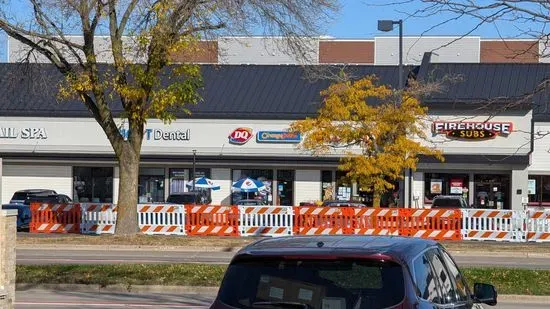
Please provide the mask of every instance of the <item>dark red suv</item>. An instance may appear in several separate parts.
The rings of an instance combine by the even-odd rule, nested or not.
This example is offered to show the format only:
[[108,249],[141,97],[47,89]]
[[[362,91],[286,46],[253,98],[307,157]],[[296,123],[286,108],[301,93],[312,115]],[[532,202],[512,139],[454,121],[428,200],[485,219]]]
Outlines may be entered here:
[[261,240],[242,249],[233,259],[228,268],[216,299],[210,309],[300,308],[321,309],[434,308],[482,308],[481,303],[495,305],[497,295],[493,285],[475,284],[473,294],[470,290],[460,271],[451,257],[437,242],[415,238],[364,236],[300,236]]

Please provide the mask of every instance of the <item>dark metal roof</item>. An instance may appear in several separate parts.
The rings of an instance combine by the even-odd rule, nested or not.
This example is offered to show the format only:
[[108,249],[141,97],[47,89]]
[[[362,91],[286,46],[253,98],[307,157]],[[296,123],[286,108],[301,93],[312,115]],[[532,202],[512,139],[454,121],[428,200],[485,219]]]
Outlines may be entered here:
[[[204,82],[203,102],[189,108],[193,118],[268,119],[299,119],[316,114],[320,103],[320,91],[328,87],[331,81],[328,77],[337,72],[342,67],[326,67],[328,71],[318,70],[319,66],[312,72],[296,65],[201,65]],[[50,64],[0,64],[0,116],[42,116],[65,117],[90,117],[91,115],[80,101],[62,101],[57,98],[58,88],[63,79],[61,74]],[[398,68],[394,66],[380,66],[365,65],[345,67],[346,72],[356,78],[375,73],[381,83],[396,86],[398,82]],[[111,104],[115,114],[122,111],[120,103],[116,101]],[[179,116],[189,117],[181,113]]]
[[[204,80],[203,101],[195,106],[188,106],[193,115],[177,114],[181,118],[226,119],[284,119],[293,120],[315,115],[320,105],[320,91],[327,88],[331,81],[328,77],[338,72],[342,67],[335,66],[331,67],[313,66],[304,68],[295,65],[201,65]],[[468,104],[478,103],[495,97],[516,98],[532,92],[541,80],[550,76],[550,64],[434,64],[427,61],[420,66],[405,67],[405,75],[415,76],[425,81],[437,80],[448,76],[461,76],[461,81],[446,83],[442,92],[433,94],[424,101],[430,108],[459,109],[469,109]],[[63,79],[61,74],[50,64],[14,64],[5,63],[0,65],[0,116],[80,117],[90,117],[91,115],[79,100],[62,101],[57,98],[58,88]],[[369,74],[377,75],[381,83],[396,87],[398,83],[398,66],[387,66],[360,65],[345,67],[345,71],[356,79]],[[550,91],[538,94],[534,99],[534,111],[536,120],[550,119]],[[116,100],[111,103],[112,109],[116,115],[122,111],[120,103]],[[527,111],[532,106],[524,106]],[[319,70],[320,67],[330,71]]]
[[[287,237],[264,239],[249,245],[239,251],[236,256],[237,260],[240,256],[248,256],[307,255],[369,255],[382,254],[407,264],[413,258],[426,249],[438,245],[435,241],[426,239],[391,236],[333,235],[329,236],[299,236]],[[318,245],[322,241],[322,246]]]
[[[545,79],[550,78],[550,64],[514,64],[458,63],[449,63],[437,64],[428,62],[421,65],[418,75],[418,79],[427,82],[440,81],[446,79],[450,81],[444,82],[442,91],[431,95],[424,101],[432,106],[447,105],[454,103],[463,106],[468,103],[475,105],[483,104],[490,100],[498,102],[510,102],[517,101],[526,95],[532,94],[539,84]],[[531,103],[541,104],[541,96],[537,94]],[[531,109],[531,104],[526,104],[522,109]]]

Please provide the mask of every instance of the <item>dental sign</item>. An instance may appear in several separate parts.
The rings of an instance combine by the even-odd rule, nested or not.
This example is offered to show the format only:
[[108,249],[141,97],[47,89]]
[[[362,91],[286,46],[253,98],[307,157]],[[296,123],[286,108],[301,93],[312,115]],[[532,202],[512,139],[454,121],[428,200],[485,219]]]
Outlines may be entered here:
[[432,126],[432,130],[434,134],[445,134],[450,138],[472,140],[482,140],[495,138],[497,135],[506,136],[510,134],[513,130],[513,124],[510,122],[434,122]]
[[33,127],[27,128],[5,127],[0,127],[0,139],[23,139],[34,140],[47,139],[47,133],[45,128],[41,128]]

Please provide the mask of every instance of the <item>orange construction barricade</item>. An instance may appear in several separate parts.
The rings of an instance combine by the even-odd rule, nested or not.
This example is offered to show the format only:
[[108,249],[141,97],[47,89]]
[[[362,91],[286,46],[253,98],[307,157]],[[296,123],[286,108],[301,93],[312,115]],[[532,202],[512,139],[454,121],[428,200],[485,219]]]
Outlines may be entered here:
[[398,209],[379,208],[366,208],[363,207],[359,208],[354,208],[350,210],[353,212],[352,218],[353,226],[353,234],[362,235],[392,235],[396,236],[399,235],[400,220],[399,211]]
[[31,203],[30,207],[31,211],[31,221],[29,229],[31,233],[80,233],[81,215],[81,210],[80,205],[66,204],[53,204]]
[[185,228],[187,235],[204,236],[240,236],[239,225],[239,210],[237,206],[224,206],[202,205],[186,205],[185,208],[186,212],[185,217]]
[[462,213],[460,209],[409,209],[404,208],[399,209],[400,219],[400,235],[441,240],[462,240],[462,235],[461,227],[462,223]]
[[346,207],[333,207],[311,206],[299,206],[294,208],[294,225],[293,230],[295,235],[332,235],[353,234],[353,224],[351,214],[353,213],[353,209]]

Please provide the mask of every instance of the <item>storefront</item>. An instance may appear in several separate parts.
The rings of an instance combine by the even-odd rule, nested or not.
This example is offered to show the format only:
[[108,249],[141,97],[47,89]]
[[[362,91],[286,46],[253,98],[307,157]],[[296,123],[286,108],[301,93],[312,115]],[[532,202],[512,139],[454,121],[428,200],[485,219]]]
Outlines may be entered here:
[[[258,199],[269,205],[292,205],[326,199],[363,200],[368,204],[372,202],[372,195],[367,188],[362,188],[342,178],[343,173],[337,169],[341,151],[334,151],[327,155],[315,156],[298,148],[303,136],[286,131],[293,120],[315,115],[320,91],[329,85],[330,81],[310,82],[303,78],[304,71],[299,66],[204,66],[206,91],[203,102],[191,108],[193,118],[182,115],[168,126],[157,120],[150,120],[145,129],[139,178],[138,199],[144,203],[163,203],[170,194],[189,191],[187,183],[195,177],[208,177],[221,187],[211,193],[212,204],[230,205],[244,199]],[[482,82],[497,83],[488,77],[480,80],[466,76],[465,81],[453,95],[431,96],[423,143],[442,150],[445,159],[443,163],[431,158],[421,158],[415,171],[405,171],[405,178],[395,183],[395,188],[383,196],[383,204],[389,206],[426,207],[438,195],[461,195],[471,204],[479,207],[518,209],[529,203],[550,204],[550,162],[547,158],[550,145],[545,139],[535,140],[534,153],[530,143],[532,116],[531,107],[516,108],[490,113],[458,102],[457,96],[472,96],[474,88],[491,89]],[[119,171],[110,145],[104,133],[80,102],[58,103],[53,89],[34,92],[12,90],[9,97],[0,98],[0,191],[2,203],[7,203],[15,191],[33,188],[53,189],[81,202],[110,202],[118,199]],[[382,83],[394,82],[398,69],[393,67],[358,66],[353,71],[358,75],[376,74]],[[244,177],[260,180],[267,189],[259,193],[247,194],[232,192],[232,183]],[[482,66],[464,67],[445,64],[444,73],[454,71],[486,76]],[[500,78],[499,83],[517,79],[517,75],[491,70],[492,79]],[[431,76],[433,66],[422,64],[418,76]],[[20,78],[19,88],[31,89],[32,78]],[[122,134],[128,133],[126,123],[121,119],[118,124]],[[50,77],[57,75],[48,71],[39,74]],[[258,78],[259,68],[266,78]],[[21,106],[21,102],[29,102],[30,107]],[[57,85],[59,80],[54,80],[47,85]],[[193,152],[197,161],[193,167]]]
[[412,177],[413,207],[421,207],[430,206],[434,197],[440,195],[462,196],[471,205],[477,208],[502,209],[522,208],[526,203],[528,192],[527,183],[530,153],[531,111],[523,111],[519,110],[501,113],[497,116],[462,113],[449,118],[447,110],[432,110],[426,129],[429,143],[442,150],[445,160],[443,164],[433,159],[422,159]]

